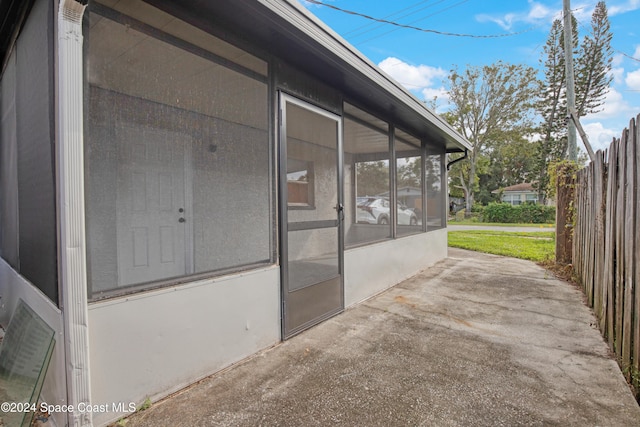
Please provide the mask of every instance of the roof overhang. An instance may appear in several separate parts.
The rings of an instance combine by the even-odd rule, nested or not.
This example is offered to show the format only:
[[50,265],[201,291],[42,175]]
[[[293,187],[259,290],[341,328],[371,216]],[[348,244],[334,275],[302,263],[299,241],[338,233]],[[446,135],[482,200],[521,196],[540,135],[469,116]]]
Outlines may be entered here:
[[186,3],[168,0],[144,0],[181,18],[205,26],[221,26],[231,33],[273,54],[325,83],[337,88],[352,101],[391,121],[408,132],[425,136],[432,143],[445,147],[448,152],[460,152],[471,149],[471,144],[438,115],[393,79],[295,0],[239,0],[225,1],[193,0]]

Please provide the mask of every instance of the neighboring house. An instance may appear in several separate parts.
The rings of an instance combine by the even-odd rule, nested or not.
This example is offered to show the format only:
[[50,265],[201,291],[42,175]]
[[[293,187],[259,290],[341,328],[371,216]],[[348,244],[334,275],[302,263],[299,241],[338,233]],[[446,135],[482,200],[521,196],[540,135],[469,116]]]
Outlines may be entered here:
[[[36,311],[55,332],[56,343],[41,397],[51,405],[113,405],[109,411],[62,411],[52,414],[51,425],[105,425],[126,413],[127,403],[159,399],[326,319],[443,259],[447,255],[445,153],[469,150],[471,145],[444,121],[300,5],[290,0],[144,1],[7,0],[1,4],[5,17],[0,26],[2,70],[0,91],[0,324],[6,326],[20,299]],[[389,224],[357,224],[356,201],[362,195],[388,193],[392,207],[406,195],[395,187],[400,168],[411,163],[421,170],[411,207],[421,204],[419,224],[401,224],[392,208]]]
[[522,183],[502,188],[504,189],[495,190],[491,193],[497,194],[501,194],[501,201],[513,205],[518,205],[528,203],[538,204],[538,194],[536,189],[534,189],[531,183]]

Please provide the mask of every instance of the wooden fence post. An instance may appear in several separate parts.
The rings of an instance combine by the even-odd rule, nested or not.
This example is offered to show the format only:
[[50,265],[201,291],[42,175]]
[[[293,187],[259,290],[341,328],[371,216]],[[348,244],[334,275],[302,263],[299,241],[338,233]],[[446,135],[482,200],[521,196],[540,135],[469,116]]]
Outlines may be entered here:
[[618,141],[614,139],[610,145],[607,158],[607,183],[605,229],[605,252],[604,283],[607,288],[606,309],[606,336],[611,349],[615,350],[616,345],[615,338],[615,332],[617,328],[617,320],[616,311],[618,295],[616,291],[616,242],[615,238],[616,224],[616,219],[615,206],[617,205],[618,167],[619,158],[618,151]]
[[640,115],[637,115],[635,125],[635,131],[633,137],[635,148],[635,159],[632,168],[636,172],[635,180],[635,205],[634,209],[635,225],[635,233],[632,237],[635,243],[634,251],[632,261],[634,268],[634,274],[631,279],[634,286],[634,308],[635,314],[632,328],[633,332],[633,351],[632,358],[633,362],[632,371],[632,383],[635,387],[637,392],[640,387],[640,265],[640,173],[637,168],[640,168]]
[[557,196],[556,205],[556,263],[569,264],[572,262],[572,245],[575,205],[576,165],[573,163],[563,162],[558,165],[557,171],[557,185],[556,192]]
[[632,377],[632,362],[633,348],[636,334],[634,330],[635,304],[634,276],[635,270],[634,256],[636,241],[635,221],[636,191],[636,177],[637,167],[635,162],[636,158],[636,125],[635,120],[631,119],[626,147],[625,192],[624,222],[625,221],[623,250],[624,254],[624,268],[623,278],[625,285],[623,324],[623,341],[622,366],[627,370],[626,375],[629,381]]
[[[625,258],[624,254],[625,230],[625,188],[627,144],[629,130],[625,129],[620,139],[618,146],[619,150],[617,197],[616,195],[617,205],[613,208],[616,216],[615,241],[615,284],[616,300],[615,309],[616,317],[615,322],[616,326],[615,335],[615,352],[621,364],[623,356],[623,341],[625,294]],[[628,366],[622,368],[627,370]]]
[[606,210],[607,188],[607,179],[606,152],[598,151],[596,154],[597,159],[595,164],[594,191],[595,197],[594,201],[595,215],[595,241],[596,247],[594,271],[594,310],[598,319],[601,332],[606,335],[607,303],[608,296],[605,275],[606,254],[605,250],[606,240]]

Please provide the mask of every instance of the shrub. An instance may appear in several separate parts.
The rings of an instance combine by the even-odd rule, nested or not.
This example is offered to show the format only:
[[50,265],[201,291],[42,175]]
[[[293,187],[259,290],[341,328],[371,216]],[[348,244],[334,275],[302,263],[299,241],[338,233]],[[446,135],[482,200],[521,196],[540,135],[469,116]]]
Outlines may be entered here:
[[506,203],[491,203],[484,208],[483,215],[485,222],[506,223],[534,223],[538,224],[543,223],[553,222],[555,218],[555,208],[536,204],[528,204],[512,206]]
[[513,223],[517,222],[516,219],[515,208],[509,204],[505,203],[489,203],[484,209],[484,222],[507,223]]
[[472,213],[482,214],[484,210],[484,206],[480,203],[477,203],[477,202],[472,205],[471,210]]
[[523,223],[535,223],[537,224],[550,222],[554,221],[555,217],[555,208],[537,204],[525,204],[516,207],[519,208],[519,218],[518,222]]

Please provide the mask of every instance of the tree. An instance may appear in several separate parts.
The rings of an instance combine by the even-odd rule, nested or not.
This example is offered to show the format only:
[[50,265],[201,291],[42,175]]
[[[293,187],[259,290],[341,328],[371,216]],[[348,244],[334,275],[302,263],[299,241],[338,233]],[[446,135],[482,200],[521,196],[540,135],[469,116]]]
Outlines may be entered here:
[[576,108],[579,117],[601,111],[600,107],[604,104],[604,99],[609,90],[612,79],[611,72],[612,54],[611,41],[612,37],[605,1],[599,1],[595,7],[591,21],[591,32],[585,36],[581,45],[576,60]]
[[[499,195],[493,191],[509,186],[525,182],[530,182],[534,179],[533,172],[533,166],[535,158],[536,143],[531,141],[531,135],[523,135],[520,129],[516,132],[506,132],[499,134],[489,143],[484,151],[479,156],[476,167],[477,183],[474,193],[474,202],[486,205],[491,202],[499,201]],[[459,177],[460,170],[454,166],[451,172]]]
[[452,108],[449,112],[445,113],[445,118],[471,143],[473,151],[469,153],[468,168],[460,167],[457,175],[452,175],[456,185],[464,190],[467,212],[471,211],[477,186],[476,176],[478,161],[486,148],[494,141],[503,139],[504,135],[512,132],[523,134],[532,126],[533,118],[531,114],[537,88],[535,71],[530,66],[507,64],[500,61],[491,65],[480,67],[469,67],[462,73],[455,69],[451,71],[448,80],[448,92]]
[[397,173],[397,188],[406,187],[414,187],[419,188],[421,185],[421,174],[422,176],[421,160],[418,156],[418,158],[408,158],[406,163],[398,166]]
[[[542,118],[541,131],[542,138],[538,143],[534,168],[536,176],[535,184],[538,191],[539,202],[544,203],[546,196],[546,188],[549,182],[548,169],[548,163],[564,158],[567,148],[567,131],[565,121],[567,109],[566,92],[564,36],[562,21],[557,18],[553,23],[545,45],[543,49],[544,61],[540,61],[544,66],[544,80],[540,81],[539,100],[536,106],[538,111]],[[573,31],[574,45],[577,45],[577,26],[574,19]]]
[[[565,56],[563,40],[564,30],[561,20],[555,20],[552,25],[547,41],[543,50],[544,79],[540,86],[540,99],[537,109],[542,118],[541,137],[537,148],[535,168],[539,201],[543,203],[546,197],[546,189],[549,181],[548,168],[550,163],[559,161],[565,158],[567,149],[566,125],[567,105],[566,101]],[[612,38],[605,2],[601,0],[596,6],[592,15],[591,32],[584,37],[582,43],[578,43],[577,21],[572,16],[575,74],[576,110],[579,117],[598,112],[603,103],[611,82],[611,72],[612,52],[610,43]]]
[[488,155],[489,161],[488,175],[490,175],[490,180],[491,184],[489,190],[492,190],[525,182],[531,182],[533,178],[532,174],[534,161],[536,144],[531,142],[526,135],[515,134],[505,134],[504,139],[495,141],[490,148]]
[[388,161],[366,161],[356,163],[357,185],[357,196],[360,197],[377,195],[386,191],[389,191],[389,168]]

